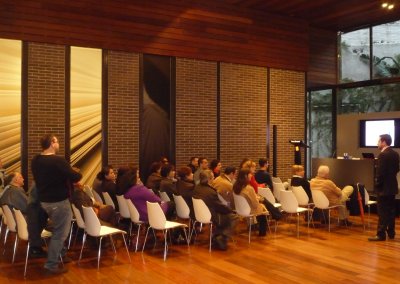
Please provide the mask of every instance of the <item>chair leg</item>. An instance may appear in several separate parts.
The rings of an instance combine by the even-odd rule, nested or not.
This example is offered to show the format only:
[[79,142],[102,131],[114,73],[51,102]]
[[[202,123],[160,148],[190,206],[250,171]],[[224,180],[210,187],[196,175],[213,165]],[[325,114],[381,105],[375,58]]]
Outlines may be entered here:
[[113,241],[112,235],[109,235],[111,243],[114,253],[115,254],[116,254],[116,250],[115,245]]
[[135,248],[135,252],[137,252],[138,246],[139,237],[141,224],[138,224],[138,227],[136,241]]
[[164,230],[166,231],[163,231],[164,237],[164,262],[166,259],[167,251],[168,247],[167,244],[168,230]]
[[214,224],[210,223],[210,229],[209,244],[209,252],[211,252],[212,238],[212,231],[213,225]]
[[101,256],[101,246],[103,237],[100,237],[98,252],[98,256],[97,269],[99,269],[99,265]]
[[248,241],[250,245],[251,240],[251,236],[252,222],[251,223],[252,217],[250,217],[249,220],[249,228]]
[[148,233],[148,232],[151,227],[149,226],[147,229],[145,237],[144,242],[142,249],[142,253],[143,252],[146,244]]
[[328,209],[328,230],[330,233],[330,209]]
[[86,233],[85,231],[83,237],[82,241],[82,245],[80,255],[78,260],[78,264],[79,264],[82,257],[82,254],[84,246],[86,239]]
[[13,252],[12,263],[14,263],[15,259],[16,250],[18,245],[18,236],[16,232],[14,246]]
[[70,249],[71,241],[72,237],[73,229],[75,223],[76,222],[72,221],[69,235],[68,247],[66,248]]
[[299,238],[299,213],[297,213],[297,238]]
[[27,266],[28,259],[30,246],[29,241],[27,245],[26,256],[25,261],[24,274],[24,278],[26,278]]
[[122,236],[124,243],[128,256],[130,263],[131,261],[130,255],[126,240],[123,232],[122,235]]
[[3,256],[5,253],[5,247],[9,231],[8,227],[7,227],[4,239],[3,250]]

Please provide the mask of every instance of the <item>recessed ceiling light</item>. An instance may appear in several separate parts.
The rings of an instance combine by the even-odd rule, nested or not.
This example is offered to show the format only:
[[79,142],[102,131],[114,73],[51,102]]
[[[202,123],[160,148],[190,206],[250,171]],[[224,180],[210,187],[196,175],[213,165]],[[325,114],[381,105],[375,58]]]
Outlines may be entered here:
[[382,2],[382,7],[384,8],[388,7],[388,3],[384,2],[383,4]]
[[394,8],[394,4],[390,4],[388,7],[389,11],[390,10]]

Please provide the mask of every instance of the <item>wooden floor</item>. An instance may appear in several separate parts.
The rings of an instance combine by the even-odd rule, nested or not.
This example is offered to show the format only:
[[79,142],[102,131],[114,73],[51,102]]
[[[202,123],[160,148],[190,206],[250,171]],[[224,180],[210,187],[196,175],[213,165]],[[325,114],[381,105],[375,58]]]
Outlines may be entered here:
[[[96,251],[92,249],[84,249],[83,262],[78,266],[76,261],[79,255],[80,243],[70,250],[69,255],[74,261],[67,264],[69,272],[61,276],[45,276],[43,269],[44,258],[29,260],[27,280],[23,279],[24,256],[26,243],[20,242],[15,265],[11,265],[12,237],[7,244],[5,254],[0,257],[0,283],[68,283],[186,283],[190,284],[199,283],[400,283],[400,234],[393,240],[371,243],[367,241],[367,237],[374,235],[376,224],[376,215],[371,217],[371,228],[364,231],[359,217],[350,217],[355,224],[349,228],[333,225],[330,234],[324,225],[308,229],[303,220],[300,230],[300,238],[296,237],[294,224],[280,223],[277,232],[260,239],[255,232],[249,245],[244,225],[240,226],[235,237],[235,243],[230,242],[228,251],[213,251],[209,253],[207,245],[207,229],[199,236],[197,242],[189,248],[185,245],[171,245],[166,263],[162,259],[163,245],[159,241],[155,249],[149,248],[143,253],[130,252],[133,262],[129,263],[126,252],[119,239],[117,255],[113,255],[112,248],[104,249],[99,271],[97,270]],[[397,218],[397,228],[400,225]]]

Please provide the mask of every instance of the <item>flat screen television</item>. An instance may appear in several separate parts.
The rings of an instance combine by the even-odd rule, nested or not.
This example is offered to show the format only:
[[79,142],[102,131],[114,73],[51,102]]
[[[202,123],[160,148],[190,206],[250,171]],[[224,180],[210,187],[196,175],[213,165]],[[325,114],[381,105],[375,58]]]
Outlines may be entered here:
[[400,118],[394,118],[392,119],[378,119],[364,120],[360,120],[360,147],[377,147],[377,143],[379,138],[379,135],[384,134],[389,134],[392,138],[392,142],[391,146],[394,147],[400,148]]

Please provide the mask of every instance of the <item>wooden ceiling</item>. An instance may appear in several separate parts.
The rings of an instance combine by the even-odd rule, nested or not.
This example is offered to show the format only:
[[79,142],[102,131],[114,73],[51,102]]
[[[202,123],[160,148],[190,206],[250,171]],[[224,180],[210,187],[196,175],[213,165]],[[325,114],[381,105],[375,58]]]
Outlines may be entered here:
[[391,2],[395,4],[395,8],[390,11],[381,7],[383,0],[219,0],[227,4],[233,5],[238,8],[254,10],[273,14],[277,15],[288,16],[305,20],[313,27],[336,31],[348,31],[367,26],[400,20],[400,0],[387,0],[387,2]]

